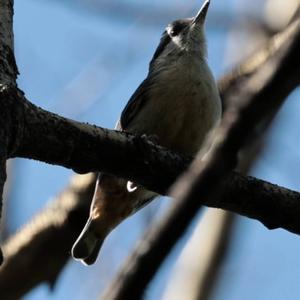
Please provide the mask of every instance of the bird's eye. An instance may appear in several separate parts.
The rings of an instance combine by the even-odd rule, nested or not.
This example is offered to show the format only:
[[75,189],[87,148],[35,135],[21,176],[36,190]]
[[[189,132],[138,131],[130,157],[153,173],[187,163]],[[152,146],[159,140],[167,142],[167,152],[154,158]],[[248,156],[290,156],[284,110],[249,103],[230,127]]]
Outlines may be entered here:
[[179,32],[174,30],[173,28],[171,31],[170,29],[170,33],[169,31],[171,37],[173,37],[177,35],[178,35]]
[[173,24],[169,25],[168,32],[169,36],[172,37],[178,36],[183,30],[187,25],[185,22],[179,21],[174,22]]
[[181,29],[177,27],[177,29],[175,26],[174,28],[170,29],[169,33],[171,37],[175,37],[176,36],[180,33]]

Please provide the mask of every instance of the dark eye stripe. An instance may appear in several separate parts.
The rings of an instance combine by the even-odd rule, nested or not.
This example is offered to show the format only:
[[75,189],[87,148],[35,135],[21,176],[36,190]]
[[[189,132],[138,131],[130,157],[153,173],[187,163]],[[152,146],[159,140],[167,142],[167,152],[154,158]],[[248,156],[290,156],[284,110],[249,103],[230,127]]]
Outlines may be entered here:
[[178,23],[174,25],[170,31],[170,34],[173,38],[173,36],[177,36],[186,26],[186,24]]
[[172,37],[176,36],[186,28],[190,22],[190,20],[186,19],[182,20],[178,20],[174,22],[169,25],[169,29],[168,32],[171,37]]
[[152,67],[154,62],[160,55],[171,41],[173,36],[176,36],[190,24],[192,19],[181,19],[183,20],[178,20],[174,22],[167,26],[166,30],[163,33],[161,38],[160,43],[153,56],[151,61],[150,62],[150,70]]

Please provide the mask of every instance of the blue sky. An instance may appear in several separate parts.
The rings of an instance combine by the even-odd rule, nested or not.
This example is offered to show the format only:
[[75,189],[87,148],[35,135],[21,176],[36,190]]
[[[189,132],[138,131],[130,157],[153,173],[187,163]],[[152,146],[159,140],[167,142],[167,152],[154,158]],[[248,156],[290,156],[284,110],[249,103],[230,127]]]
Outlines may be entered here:
[[[54,1],[16,0],[14,25],[15,33],[15,51],[20,73],[19,84],[31,101],[44,108],[68,117],[106,127],[113,128],[122,108],[136,88],[146,75],[149,61],[158,43],[164,25],[174,19],[191,15],[196,12],[201,3],[197,1],[144,1],[143,4],[165,13],[169,20],[159,19],[152,23],[147,22],[147,11],[135,18],[115,16],[112,12],[105,14],[85,8],[84,1]],[[213,300],[266,299],[295,299],[300,293],[299,277],[300,263],[298,259],[300,244],[298,236],[282,230],[269,231],[256,221],[240,217],[234,232],[234,237],[230,253],[221,271],[221,278],[213,296]],[[87,268],[71,260],[62,274],[54,290],[50,292],[46,285],[38,287],[25,297],[26,300],[49,299],[96,299],[115,272],[147,225],[144,219],[146,214],[154,214],[158,218],[167,205],[168,199],[155,201],[151,207],[132,217],[111,234],[104,245],[101,256],[96,265]],[[13,168],[13,186],[18,185],[18,189],[12,189],[12,196],[8,205],[8,226],[11,232],[17,230],[63,189],[73,173],[69,170],[32,161],[16,159]],[[299,138],[299,92],[294,92],[282,109],[269,136],[266,149],[253,171],[253,175],[273,182],[299,191],[299,154],[297,150]],[[214,0],[210,8],[207,28],[208,38],[209,62],[216,78],[224,72],[227,65],[229,27],[214,22],[214,15],[222,13],[233,23],[238,17],[238,0],[226,1]],[[183,245],[182,241],[172,253],[155,279],[149,290],[147,299],[159,299],[176,258]],[[128,1],[122,0],[123,4],[137,5],[142,12],[143,7],[140,1]],[[254,12],[259,12],[256,5],[252,5]],[[183,241],[193,229],[192,225]],[[172,12],[168,10],[172,2]],[[239,51],[243,51],[242,44]]]

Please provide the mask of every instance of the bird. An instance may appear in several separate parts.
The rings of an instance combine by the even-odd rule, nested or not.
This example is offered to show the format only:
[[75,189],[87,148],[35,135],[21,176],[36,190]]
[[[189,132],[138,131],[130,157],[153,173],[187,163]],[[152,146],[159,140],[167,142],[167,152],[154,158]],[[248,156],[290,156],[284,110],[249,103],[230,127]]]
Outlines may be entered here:
[[[219,122],[221,115],[221,102],[216,83],[207,62],[207,49],[204,28],[205,20],[210,2],[206,0],[201,7],[195,17],[176,20],[169,24],[165,29],[161,37],[160,42],[149,64],[148,76],[139,86],[127,103],[116,126],[117,130],[139,135],[153,136],[158,144],[185,155],[195,156],[199,149]],[[119,178],[112,175],[99,173],[91,206],[89,217],[81,233],[75,242],[71,251],[73,258],[88,266],[95,262],[104,240],[111,231],[125,219],[143,207],[155,198],[157,194],[125,179]]]

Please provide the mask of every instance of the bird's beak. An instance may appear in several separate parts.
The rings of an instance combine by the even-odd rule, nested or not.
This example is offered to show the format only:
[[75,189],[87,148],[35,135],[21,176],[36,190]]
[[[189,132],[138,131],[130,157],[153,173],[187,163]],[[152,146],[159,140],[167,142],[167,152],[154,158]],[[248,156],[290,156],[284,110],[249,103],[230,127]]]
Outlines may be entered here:
[[204,24],[204,23],[209,6],[210,2],[210,0],[206,0],[200,9],[197,14],[194,18],[193,20],[193,24]]

